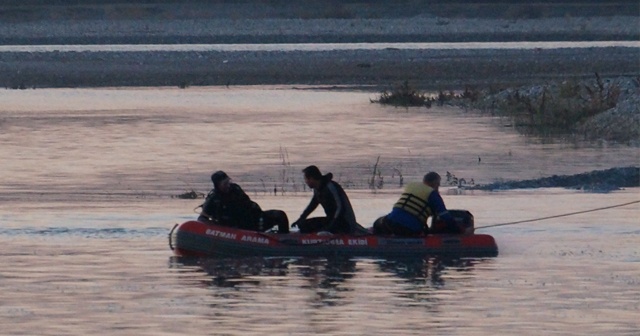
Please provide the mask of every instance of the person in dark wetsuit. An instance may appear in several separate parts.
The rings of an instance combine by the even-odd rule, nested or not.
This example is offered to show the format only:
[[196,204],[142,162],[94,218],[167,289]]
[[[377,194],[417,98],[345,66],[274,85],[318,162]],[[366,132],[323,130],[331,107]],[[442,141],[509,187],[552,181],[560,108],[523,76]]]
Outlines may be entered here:
[[[305,182],[313,191],[313,195],[309,204],[303,212],[298,220],[293,223],[291,227],[298,226],[301,233],[306,233],[317,232],[320,234],[336,234],[340,233],[357,234],[363,234],[367,231],[356,222],[356,218],[348,197],[342,187],[336,182],[332,180],[333,175],[329,173],[323,176],[317,166],[307,166],[303,171]],[[306,218],[316,209],[319,204],[323,207],[326,217]]]
[[[434,172],[429,172],[424,177],[422,183],[409,183],[405,188],[400,198],[395,204],[392,210],[388,215],[378,218],[374,223],[374,234],[392,234],[400,236],[411,236],[420,235],[428,232],[433,233],[465,233],[466,228],[458,224],[454,218],[447,210],[439,193],[439,188],[441,179],[440,175]],[[432,230],[428,230],[427,221],[428,217],[435,217],[432,221]]]
[[199,221],[208,222],[214,222],[217,224],[255,231],[265,231],[272,228],[273,226],[278,225],[278,233],[289,233],[287,216],[282,210],[271,210],[263,211],[257,203],[251,200],[238,184],[232,183],[228,175],[223,171],[218,171],[210,176],[214,187],[209,193],[201,206],[202,210],[198,218]]

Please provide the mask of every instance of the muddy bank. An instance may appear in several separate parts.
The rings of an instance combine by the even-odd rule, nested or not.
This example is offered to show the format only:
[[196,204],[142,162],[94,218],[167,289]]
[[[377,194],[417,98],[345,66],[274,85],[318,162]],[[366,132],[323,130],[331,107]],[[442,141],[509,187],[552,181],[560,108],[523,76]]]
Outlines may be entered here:
[[511,181],[497,182],[489,184],[477,185],[469,187],[466,189],[479,190],[486,190],[490,191],[516,189],[543,188],[555,188],[559,187],[563,188],[583,190],[593,192],[607,192],[629,187],[640,187],[640,167],[619,167],[603,170],[597,170],[585,173],[570,175],[555,175],[548,177],[537,179],[517,181]]

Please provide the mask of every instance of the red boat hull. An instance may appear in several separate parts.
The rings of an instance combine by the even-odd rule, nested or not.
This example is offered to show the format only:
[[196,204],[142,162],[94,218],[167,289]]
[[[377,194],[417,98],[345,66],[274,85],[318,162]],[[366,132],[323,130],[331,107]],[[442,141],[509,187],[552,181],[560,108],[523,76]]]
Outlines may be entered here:
[[492,257],[498,255],[498,248],[493,237],[485,234],[461,235],[431,235],[409,238],[371,235],[359,236],[342,235],[324,236],[296,233],[284,234],[266,233],[242,230],[198,221],[188,221],[174,227],[170,235],[170,246],[177,256],[241,257],[252,256],[293,256],[308,257],[331,256],[366,257],[407,257],[437,255],[464,257]]

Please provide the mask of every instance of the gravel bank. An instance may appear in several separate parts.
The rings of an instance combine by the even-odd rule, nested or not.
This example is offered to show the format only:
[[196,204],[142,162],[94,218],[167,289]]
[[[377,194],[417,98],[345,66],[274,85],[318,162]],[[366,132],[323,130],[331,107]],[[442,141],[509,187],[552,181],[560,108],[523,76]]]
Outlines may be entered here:
[[473,18],[469,19],[451,18],[427,18],[423,17],[366,19],[282,19],[276,18],[254,19],[186,19],[172,20],[160,19],[114,20],[95,19],[85,20],[49,20],[30,22],[0,22],[0,44],[6,45],[17,44],[175,44],[200,43],[204,44],[231,43],[332,43],[355,42],[428,42],[511,41],[575,41],[638,40],[637,16],[613,16],[609,17],[573,17],[514,20]]
[[0,85],[9,88],[69,87],[138,86],[239,85],[278,84],[297,85],[346,85],[380,90],[407,80],[416,88],[436,90],[443,89],[459,89],[469,85],[476,86],[498,85],[503,86],[533,84],[555,79],[592,77],[596,72],[605,77],[632,76],[640,74],[639,48],[611,47],[599,48],[504,50],[493,49],[455,50],[394,50],[276,51],[239,51],[175,52],[171,51],[133,52],[0,52]]
[[[637,15],[629,15],[639,6],[625,3],[590,4],[512,3],[462,4],[434,1],[427,6],[419,1],[365,1],[301,3],[272,1],[212,2],[132,1],[95,1],[64,6],[29,0],[8,2],[0,6],[0,45],[69,44],[191,44],[405,42],[602,41],[638,41]],[[283,84],[300,85],[345,85],[367,87],[377,90],[408,80],[416,87],[424,89],[453,89],[471,85],[509,85],[533,83],[548,79],[589,76],[596,72],[609,77],[640,73],[638,59],[640,48],[619,48],[500,50],[391,50],[186,52],[164,51],[134,52],[0,52],[0,85],[10,88],[55,87],[233,85]]]

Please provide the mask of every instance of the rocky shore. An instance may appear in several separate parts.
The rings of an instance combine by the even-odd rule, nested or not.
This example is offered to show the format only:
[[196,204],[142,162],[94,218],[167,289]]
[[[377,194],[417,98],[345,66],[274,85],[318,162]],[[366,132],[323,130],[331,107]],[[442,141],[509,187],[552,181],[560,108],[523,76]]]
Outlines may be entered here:
[[486,113],[501,115],[514,127],[526,133],[566,137],[577,140],[598,141],[608,141],[636,145],[640,144],[640,76],[603,78],[596,73],[592,78],[578,80],[570,79],[549,82],[532,86],[512,87],[500,90],[488,89],[466,92],[462,97],[453,99],[453,103],[466,108],[474,108]]
[[640,187],[640,167],[619,167],[603,170],[598,170],[579,174],[558,176],[558,175],[532,180],[512,181],[498,182],[489,184],[472,186],[466,189],[479,190],[486,190],[490,191],[501,190],[529,188],[548,188],[559,187],[571,189],[585,190],[591,192],[607,192],[623,188],[634,187]]

